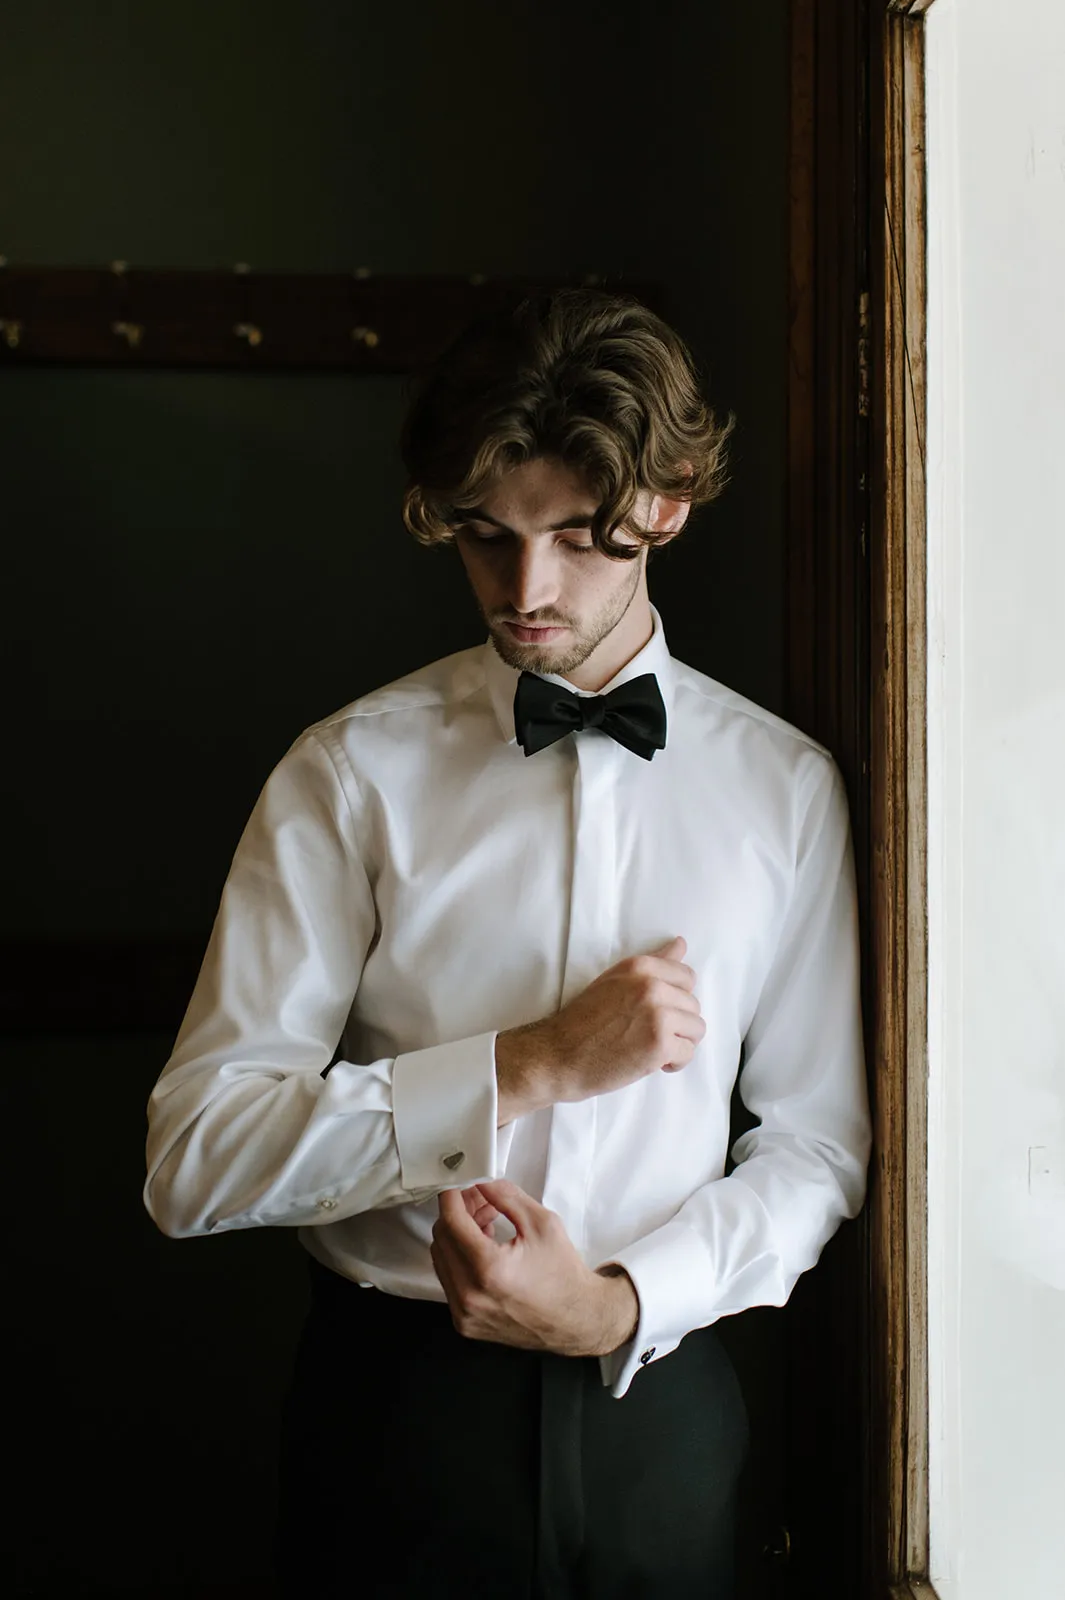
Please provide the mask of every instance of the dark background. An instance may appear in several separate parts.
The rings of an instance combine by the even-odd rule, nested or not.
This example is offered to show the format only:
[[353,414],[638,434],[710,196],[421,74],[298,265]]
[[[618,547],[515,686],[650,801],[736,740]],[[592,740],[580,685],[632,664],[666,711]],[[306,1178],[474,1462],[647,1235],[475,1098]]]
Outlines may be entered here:
[[[668,317],[691,344],[716,408],[737,413],[730,488],[651,569],[672,652],[774,710],[781,710],[786,360],[787,12],[784,0],[748,7],[667,3],[629,14],[610,4],[356,3],[323,0],[156,0],[149,5],[59,1],[5,11],[0,66],[0,250],[10,262],[268,269],[643,278],[663,284]],[[453,553],[417,548],[398,518],[403,378],[38,369],[4,372],[0,398],[5,668],[2,936],[207,936],[238,833],[271,766],[306,725],[381,683],[484,636]],[[43,1008],[38,1033],[3,1039],[9,1134],[23,1160],[7,1232],[18,1261],[14,1408],[26,1417],[12,1563],[19,1593],[262,1591],[268,1560],[277,1406],[306,1297],[299,1249],[284,1230],[174,1243],[157,1234],[142,1208],[144,1106],[176,1032],[58,1035]]]

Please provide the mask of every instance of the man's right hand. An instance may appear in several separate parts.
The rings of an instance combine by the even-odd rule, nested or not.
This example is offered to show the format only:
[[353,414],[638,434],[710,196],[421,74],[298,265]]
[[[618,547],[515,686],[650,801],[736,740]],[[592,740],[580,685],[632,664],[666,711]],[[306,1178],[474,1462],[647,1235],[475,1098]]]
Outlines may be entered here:
[[706,1029],[694,991],[695,971],[683,963],[687,943],[679,936],[650,954],[626,958],[605,972],[553,1016],[497,1034],[496,1059],[500,1126],[552,1103],[583,1100],[619,1089],[659,1070],[673,1071],[688,1065]]

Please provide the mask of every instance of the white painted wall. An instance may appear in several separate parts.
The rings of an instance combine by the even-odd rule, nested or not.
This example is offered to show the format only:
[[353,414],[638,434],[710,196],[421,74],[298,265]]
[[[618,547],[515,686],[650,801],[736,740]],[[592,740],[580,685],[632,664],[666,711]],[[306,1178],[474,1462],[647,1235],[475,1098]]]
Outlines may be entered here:
[[936,0],[928,16],[929,346],[930,1221],[930,1285],[932,1578],[942,1600],[1060,1600],[1065,1593],[1065,471],[1065,7],[1057,0]]

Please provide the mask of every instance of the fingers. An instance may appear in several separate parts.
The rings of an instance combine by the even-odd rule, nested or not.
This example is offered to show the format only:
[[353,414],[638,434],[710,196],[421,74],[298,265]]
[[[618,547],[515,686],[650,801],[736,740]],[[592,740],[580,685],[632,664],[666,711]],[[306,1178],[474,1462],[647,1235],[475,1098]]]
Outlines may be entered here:
[[460,1225],[464,1220],[469,1218],[469,1212],[465,1199],[465,1191],[457,1189],[447,1189],[441,1191],[438,1196],[439,1215],[441,1220],[450,1226]]
[[674,1040],[670,1047],[671,1059],[663,1065],[662,1070],[672,1072],[680,1070],[692,1061],[697,1046],[705,1036],[707,1030],[705,1021],[697,1009],[693,1011],[674,1009],[668,1019],[674,1034]]
[[506,1180],[493,1180],[480,1183],[479,1188],[485,1200],[496,1207],[513,1225],[519,1238],[526,1238],[533,1232],[546,1212],[545,1208],[537,1202],[517,1185]]
[[497,1208],[485,1198],[479,1187],[475,1185],[462,1191],[463,1200],[470,1215],[481,1230],[486,1233],[500,1214]]
[[434,1240],[443,1235],[470,1258],[479,1258],[490,1239],[473,1213],[483,1204],[483,1200],[473,1200],[472,1205],[467,1196],[472,1191],[442,1190],[438,1196],[439,1218],[433,1229]]
[[706,1031],[706,1023],[698,1009],[690,1010],[677,1007],[671,1010],[667,1015],[666,1019],[671,1029],[675,1034],[696,1044],[704,1038]]
[[430,1249],[430,1256],[434,1271],[444,1290],[446,1298],[453,1311],[458,1303],[458,1289],[444,1250],[434,1236]]
[[683,961],[687,948],[685,940],[680,936],[642,957],[635,958],[647,973],[667,982],[676,987],[690,992],[694,989],[697,975],[694,969]]
[[686,989],[680,989],[673,985],[669,985],[661,994],[661,1002],[669,1012],[686,1013],[693,1015],[701,1014],[700,1002],[692,992]]
[[673,1037],[668,1047],[671,1059],[664,1070],[676,1070],[689,1064],[693,1058],[697,1047],[702,1042],[707,1030],[705,1020],[699,1015],[695,1015],[684,1012],[675,1012],[669,1020],[673,1031]]
[[[500,1248],[491,1227],[500,1214],[511,1214],[495,1203],[498,1195],[486,1191],[502,1190],[530,1209],[524,1211],[526,1227],[530,1225],[535,1210],[543,1210],[517,1186],[501,1180],[491,1183],[485,1182],[462,1190],[452,1189],[441,1191],[438,1196],[438,1219],[432,1230],[435,1247],[460,1251],[470,1265],[482,1267],[487,1258],[486,1253]],[[517,1232],[522,1232],[515,1218],[511,1215]]]

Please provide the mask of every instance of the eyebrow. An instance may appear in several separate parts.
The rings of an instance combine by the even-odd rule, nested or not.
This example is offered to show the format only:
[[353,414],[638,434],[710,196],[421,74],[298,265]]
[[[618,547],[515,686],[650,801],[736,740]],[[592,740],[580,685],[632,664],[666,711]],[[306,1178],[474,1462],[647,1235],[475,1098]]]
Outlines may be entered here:
[[[573,528],[588,528],[592,525],[593,515],[589,513],[574,513],[564,520],[550,526],[544,530],[549,532],[562,531]],[[487,513],[479,506],[464,511],[464,518],[486,522],[506,533],[513,534],[514,530]]]

